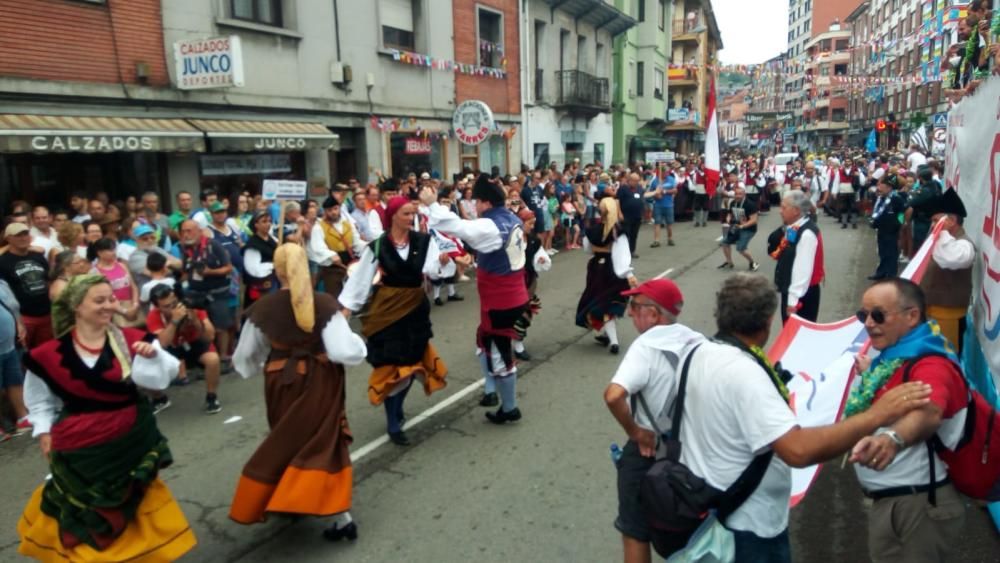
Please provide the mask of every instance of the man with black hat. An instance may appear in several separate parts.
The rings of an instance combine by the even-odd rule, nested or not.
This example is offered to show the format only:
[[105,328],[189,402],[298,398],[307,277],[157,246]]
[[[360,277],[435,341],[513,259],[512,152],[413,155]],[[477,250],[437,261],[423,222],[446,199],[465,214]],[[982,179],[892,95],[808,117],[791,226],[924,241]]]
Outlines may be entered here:
[[949,188],[944,194],[930,201],[921,211],[930,215],[932,225],[943,219],[944,226],[934,247],[927,268],[919,285],[925,294],[928,316],[937,321],[944,336],[960,351],[966,326],[965,320],[972,293],[972,272],[976,251],[974,244],[966,234],[962,226],[966,213],[963,203],[954,189]]
[[487,412],[486,417],[495,424],[517,421],[522,415],[516,404],[516,387],[517,369],[511,341],[516,337],[515,324],[530,302],[524,278],[526,257],[523,225],[520,219],[505,207],[506,195],[501,187],[490,181],[489,175],[481,174],[473,189],[473,196],[477,201],[477,220],[464,220],[437,202],[437,193],[431,188],[424,188],[420,193],[420,201],[429,208],[429,228],[461,238],[478,253],[476,281],[480,297],[480,324],[477,331],[477,345],[485,380],[484,397],[479,404],[487,406],[503,405],[495,412]]
[[896,191],[898,187],[898,177],[893,174],[888,174],[881,177],[877,185],[878,198],[875,204],[871,218],[872,227],[877,230],[877,247],[879,258],[879,262],[875,273],[867,279],[874,281],[896,277],[898,271],[899,247],[899,235],[901,228],[900,214],[904,211],[904,203]]
[[309,260],[319,265],[318,279],[323,283],[325,292],[335,297],[340,295],[347,272],[347,265],[354,261],[364,249],[364,244],[353,228],[346,215],[341,213],[341,203],[335,198],[331,196],[325,199],[322,205],[324,215],[318,222],[319,229],[313,227],[308,243],[307,252]]

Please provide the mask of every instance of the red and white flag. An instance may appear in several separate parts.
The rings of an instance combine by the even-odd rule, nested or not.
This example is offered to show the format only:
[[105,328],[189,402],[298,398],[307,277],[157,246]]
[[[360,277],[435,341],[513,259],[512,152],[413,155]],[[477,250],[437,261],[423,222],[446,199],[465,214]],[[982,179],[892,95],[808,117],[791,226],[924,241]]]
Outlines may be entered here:
[[714,74],[710,81],[710,86],[708,103],[706,135],[705,139],[705,187],[707,195],[712,199],[715,195],[720,178],[720,157],[718,123],[716,113],[716,90]]

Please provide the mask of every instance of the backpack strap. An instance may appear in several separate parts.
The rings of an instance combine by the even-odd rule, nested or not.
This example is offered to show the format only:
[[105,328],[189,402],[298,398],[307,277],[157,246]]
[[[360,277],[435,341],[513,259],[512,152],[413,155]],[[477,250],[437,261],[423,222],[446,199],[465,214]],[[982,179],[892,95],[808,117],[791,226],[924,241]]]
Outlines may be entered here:
[[[936,465],[934,459],[935,451],[945,447],[936,433],[925,442],[928,455],[929,474],[928,491],[928,501],[931,505],[936,507]],[[949,359],[946,355],[938,353],[928,353],[917,357],[905,363],[902,376],[902,382],[905,383],[909,382],[912,369],[918,362],[926,358],[933,357],[938,357]],[[967,424],[969,419],[969,414],[973,409],[967,408]],[[967,393],[969,392],[968,386],[963,376],[962,380],[966,387]]]
[[[671,430],[671,434],[679,440],[680,419],[683,407],[686,384],[689,367],[695,351],[701,346],[698,344],[689,352],[683,364],[680,381],[678,385],[678,393],[673,406],[673,410]],[[652,415],[647,403],[642,393],[638,392],[630,398],[632,412],[636,413],[636,400],[638,400],[639,404],[659,438],[664,439],[668,436],[659,427],[656,422],[656,418]]]

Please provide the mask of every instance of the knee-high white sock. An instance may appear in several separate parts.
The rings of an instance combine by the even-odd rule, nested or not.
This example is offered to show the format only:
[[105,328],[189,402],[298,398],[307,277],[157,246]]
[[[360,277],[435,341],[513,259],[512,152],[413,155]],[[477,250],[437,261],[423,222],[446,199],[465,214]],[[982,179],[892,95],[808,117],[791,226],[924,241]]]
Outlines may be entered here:
[[440,298],[441,290],[441,286],[439,285],[434,285],[433,288],[433,293],[434,299],[436,299]]
[[513,342],[513,348],[515,352],[519,353],[523,353],[525,349],[523,341],[521,340],[514,339]]
[[604,325],[604,329],[605,333],[609,339],[611,345],[616,345],[619,343],[615,321],[614,319],[609,319]]
[[448,295],[450,297],[454,296],[456,293],[455,285],[451,283],[449,283],[447,287]]

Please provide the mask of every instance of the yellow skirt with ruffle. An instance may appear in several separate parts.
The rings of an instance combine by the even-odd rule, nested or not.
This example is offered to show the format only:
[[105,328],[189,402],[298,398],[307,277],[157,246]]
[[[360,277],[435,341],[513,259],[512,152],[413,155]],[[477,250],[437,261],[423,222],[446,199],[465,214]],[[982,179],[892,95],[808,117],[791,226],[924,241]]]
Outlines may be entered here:
[[41,511],[42,485],[35,490],[18,523],[17,530],[21,540],[19,551],[22,555],[46,562],[169,562],[179,559],[196,545],[196,539],[181,509],[164,483],[158,477],[147,489],[138,509],[134,520],[128,524],[123,533],[106,549],[99,551],[84,543],[72,548],[65,548],[61,543],[58,522]]

